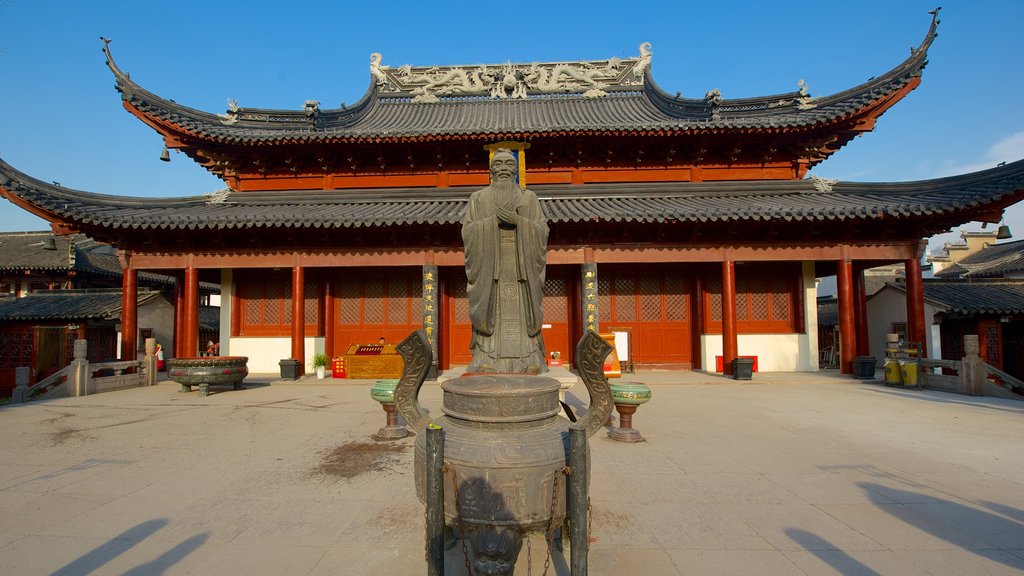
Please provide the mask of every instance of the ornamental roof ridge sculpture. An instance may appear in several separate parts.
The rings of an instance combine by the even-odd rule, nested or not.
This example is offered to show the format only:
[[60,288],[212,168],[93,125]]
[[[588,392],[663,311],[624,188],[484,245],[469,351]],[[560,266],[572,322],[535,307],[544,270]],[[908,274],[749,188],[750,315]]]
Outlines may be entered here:
[[639,45],[640,57],[623,59],[615,57],[608,60],[519,63],[414,67],[406,64],[397,68],[382,64],[383,56],[379,53],[372,53],[370,59],[370,72],[381,95],[410,95],[413,102],[435,103],[446,97],[482,96],[494,99],[522,99],[541,94],[570,93],[592,98],[607,96],[610,88],[634,87],[643,85],[646,70],[650,64],[652,53],[649,41]]
[[[640,57],[592,61],[462,66],[392,67],[384,65],[378,52],[371,57],[369,87],[357,103],[326,109],[313,99],[297,109],[268,109],[240,106],[232,99],[225,113],[217,114],[185,106],[146,90],[115,64],[106,38],[102,48],[126,109],[162,133],[179,135],[193,144],[244,146],[271,144],[406,142],[440,139],[524,139],[553,134],[607,135],[628,133],[640,135],[675,135],[708,133],[779,133],[827,129],[839,131],[838,147],[858,133],[872,128],[877,118],[919,84],[928,51],[937,34],[938,14],[935,10],[923,41],[897,66],[850,88],[830,95],[812,96],[803,82],[797,90],[780,94],[732,98],[710,89],[703,97],[687,97],[662,89],[653,78],[649,45],[642,45]],[[435,113],[423,114],[423,106],[436,106]],[[842,123],[861,123],[851,129]],[[192,155],[188,145],[182,150]]]

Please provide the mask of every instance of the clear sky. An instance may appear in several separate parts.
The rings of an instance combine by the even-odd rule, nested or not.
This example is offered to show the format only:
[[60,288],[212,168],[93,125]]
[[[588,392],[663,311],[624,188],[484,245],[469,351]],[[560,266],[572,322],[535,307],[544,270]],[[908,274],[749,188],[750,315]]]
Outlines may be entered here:
[[[641,42],[653,43],[653,77],[665,90],[696,98],[717,87],[727,99],[790,92],[804,78],[813,96],[823,96],[855,86],[896,66],[924,39],[936,1],[902,0],[827,2],[534,2],[232,2],[208,1],[143,2],[0,0],[0,158],[33,177],[86,191],[128,196],[189,196],[221,189],[224,184],[182,154],[160,163],[161,137],[123,109],[101,52],[100,35],[112,38],[111,50],[119,66],[144,88],[179,103],[213,113],[223,113],[230,98],[247,107],[300,109],[306,99],[320,100],[323,109],[357,101],[369,86],[369,55],[381,51],[384,64],[395,66],[607,59],[636,56]],[[941,24],[920,86],[881,118],[873,132],[856,139],[812,171],[818,176],[859,181],[899,181],[933,178],[981,169],[1024,158],[1024,77],[1022,73],[1024,1],[952,2],[941,11]],[[0,199],[0,231],[47,229],[48,223]],[[1024,238],[1024,205],[1007,210],[1007,222],[1017,238]],[[957,234],[933,240],[931,250]]]

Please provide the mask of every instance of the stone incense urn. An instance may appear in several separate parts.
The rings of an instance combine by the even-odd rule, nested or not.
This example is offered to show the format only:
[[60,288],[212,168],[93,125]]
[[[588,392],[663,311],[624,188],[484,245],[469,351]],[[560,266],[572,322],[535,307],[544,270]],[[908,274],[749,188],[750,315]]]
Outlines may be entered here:
[[[409,372],[423,370],[424,378],[430,363],[430,349],[424,337],[416,332],[396,347],[405,359],[406,371],[395,392],[395,400],[400,412],[412,428],[420,433],[430,424],[444,429],[444,523],[472,541],[477,573],[510,574],[525,534],[550,531],[562,524],[566,514],[565,469],[567,462],[569,419],[561,416],[558,381],[549,377],[519,374],[487,374],[467,376],[442,382],[444,415],[432,420],[416,400],[423,378]],[[580,418],[591,435],[603,426],[612,409],[611,395],[600,364],[611,348],[595,333],[592,340],[584,339],[600,355],[584,380],[591,395],[590,410]],[[415,483],[418,498],[426,503],[425,434],[418,433],[415,450]]]
[[192,386],[199,386],[199,396],[208,396],[210,385],[231,385],[236,390],[243,389],[242,382],[248,374],[247,362],[249,358],[241,356],[209,356],[192,358],[172,358],[167,361],[169,379],[181,385],[180,392],[190,392]]

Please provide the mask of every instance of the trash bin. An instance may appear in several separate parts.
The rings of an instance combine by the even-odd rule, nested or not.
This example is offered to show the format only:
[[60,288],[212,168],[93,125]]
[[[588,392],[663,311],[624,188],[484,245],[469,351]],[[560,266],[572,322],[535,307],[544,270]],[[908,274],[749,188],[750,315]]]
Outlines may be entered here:
[[853,376],[858,379],[874,379],[876,368],[876,361],[875,357],[869,356],[858,356],[853,359],[852,364],[852,368]]
[[884,363],[885,381],[885,385],[898,386],[902,384],[902,377],[900,365],[900,361],[895,358],[886,358]]
[[279,361],[281,377],[282,380],[297,380],[299,377],[299,361],[295,359],[283,359]]
[[752,378],[754,359],[747,357],[739,357],[732,360],[733,374],[734,379],[739,380],[751,380]]
[[919,372],[917,359],[913,359],[909,360],[900,360],[899,363],[901,377],[903,385],[907,387],[917,387],[918,385]]

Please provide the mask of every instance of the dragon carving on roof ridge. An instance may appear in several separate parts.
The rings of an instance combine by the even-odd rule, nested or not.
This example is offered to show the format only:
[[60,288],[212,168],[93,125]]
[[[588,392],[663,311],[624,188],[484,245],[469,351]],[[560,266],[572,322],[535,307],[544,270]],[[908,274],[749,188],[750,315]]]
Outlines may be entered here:
[[387,95],[409,95],[413,102],[435,103],[446,97],[476,96],[494,99],[525,99],[531,95],[564,93],[569,94],[582,93],[584,97],[594,98],[606,96],[608,88],[643,85],[645,71],[651,60],[651,43],[645,42],[640,45],[640,56],[626,59],[614,58],[598,61],[556,62],[517,64],[512,63],[488,65],[415,67],[407,65],[396,68],[381,64],[383,58],[380,53],[372,53],[370,59],[370,71],[380,93]]

